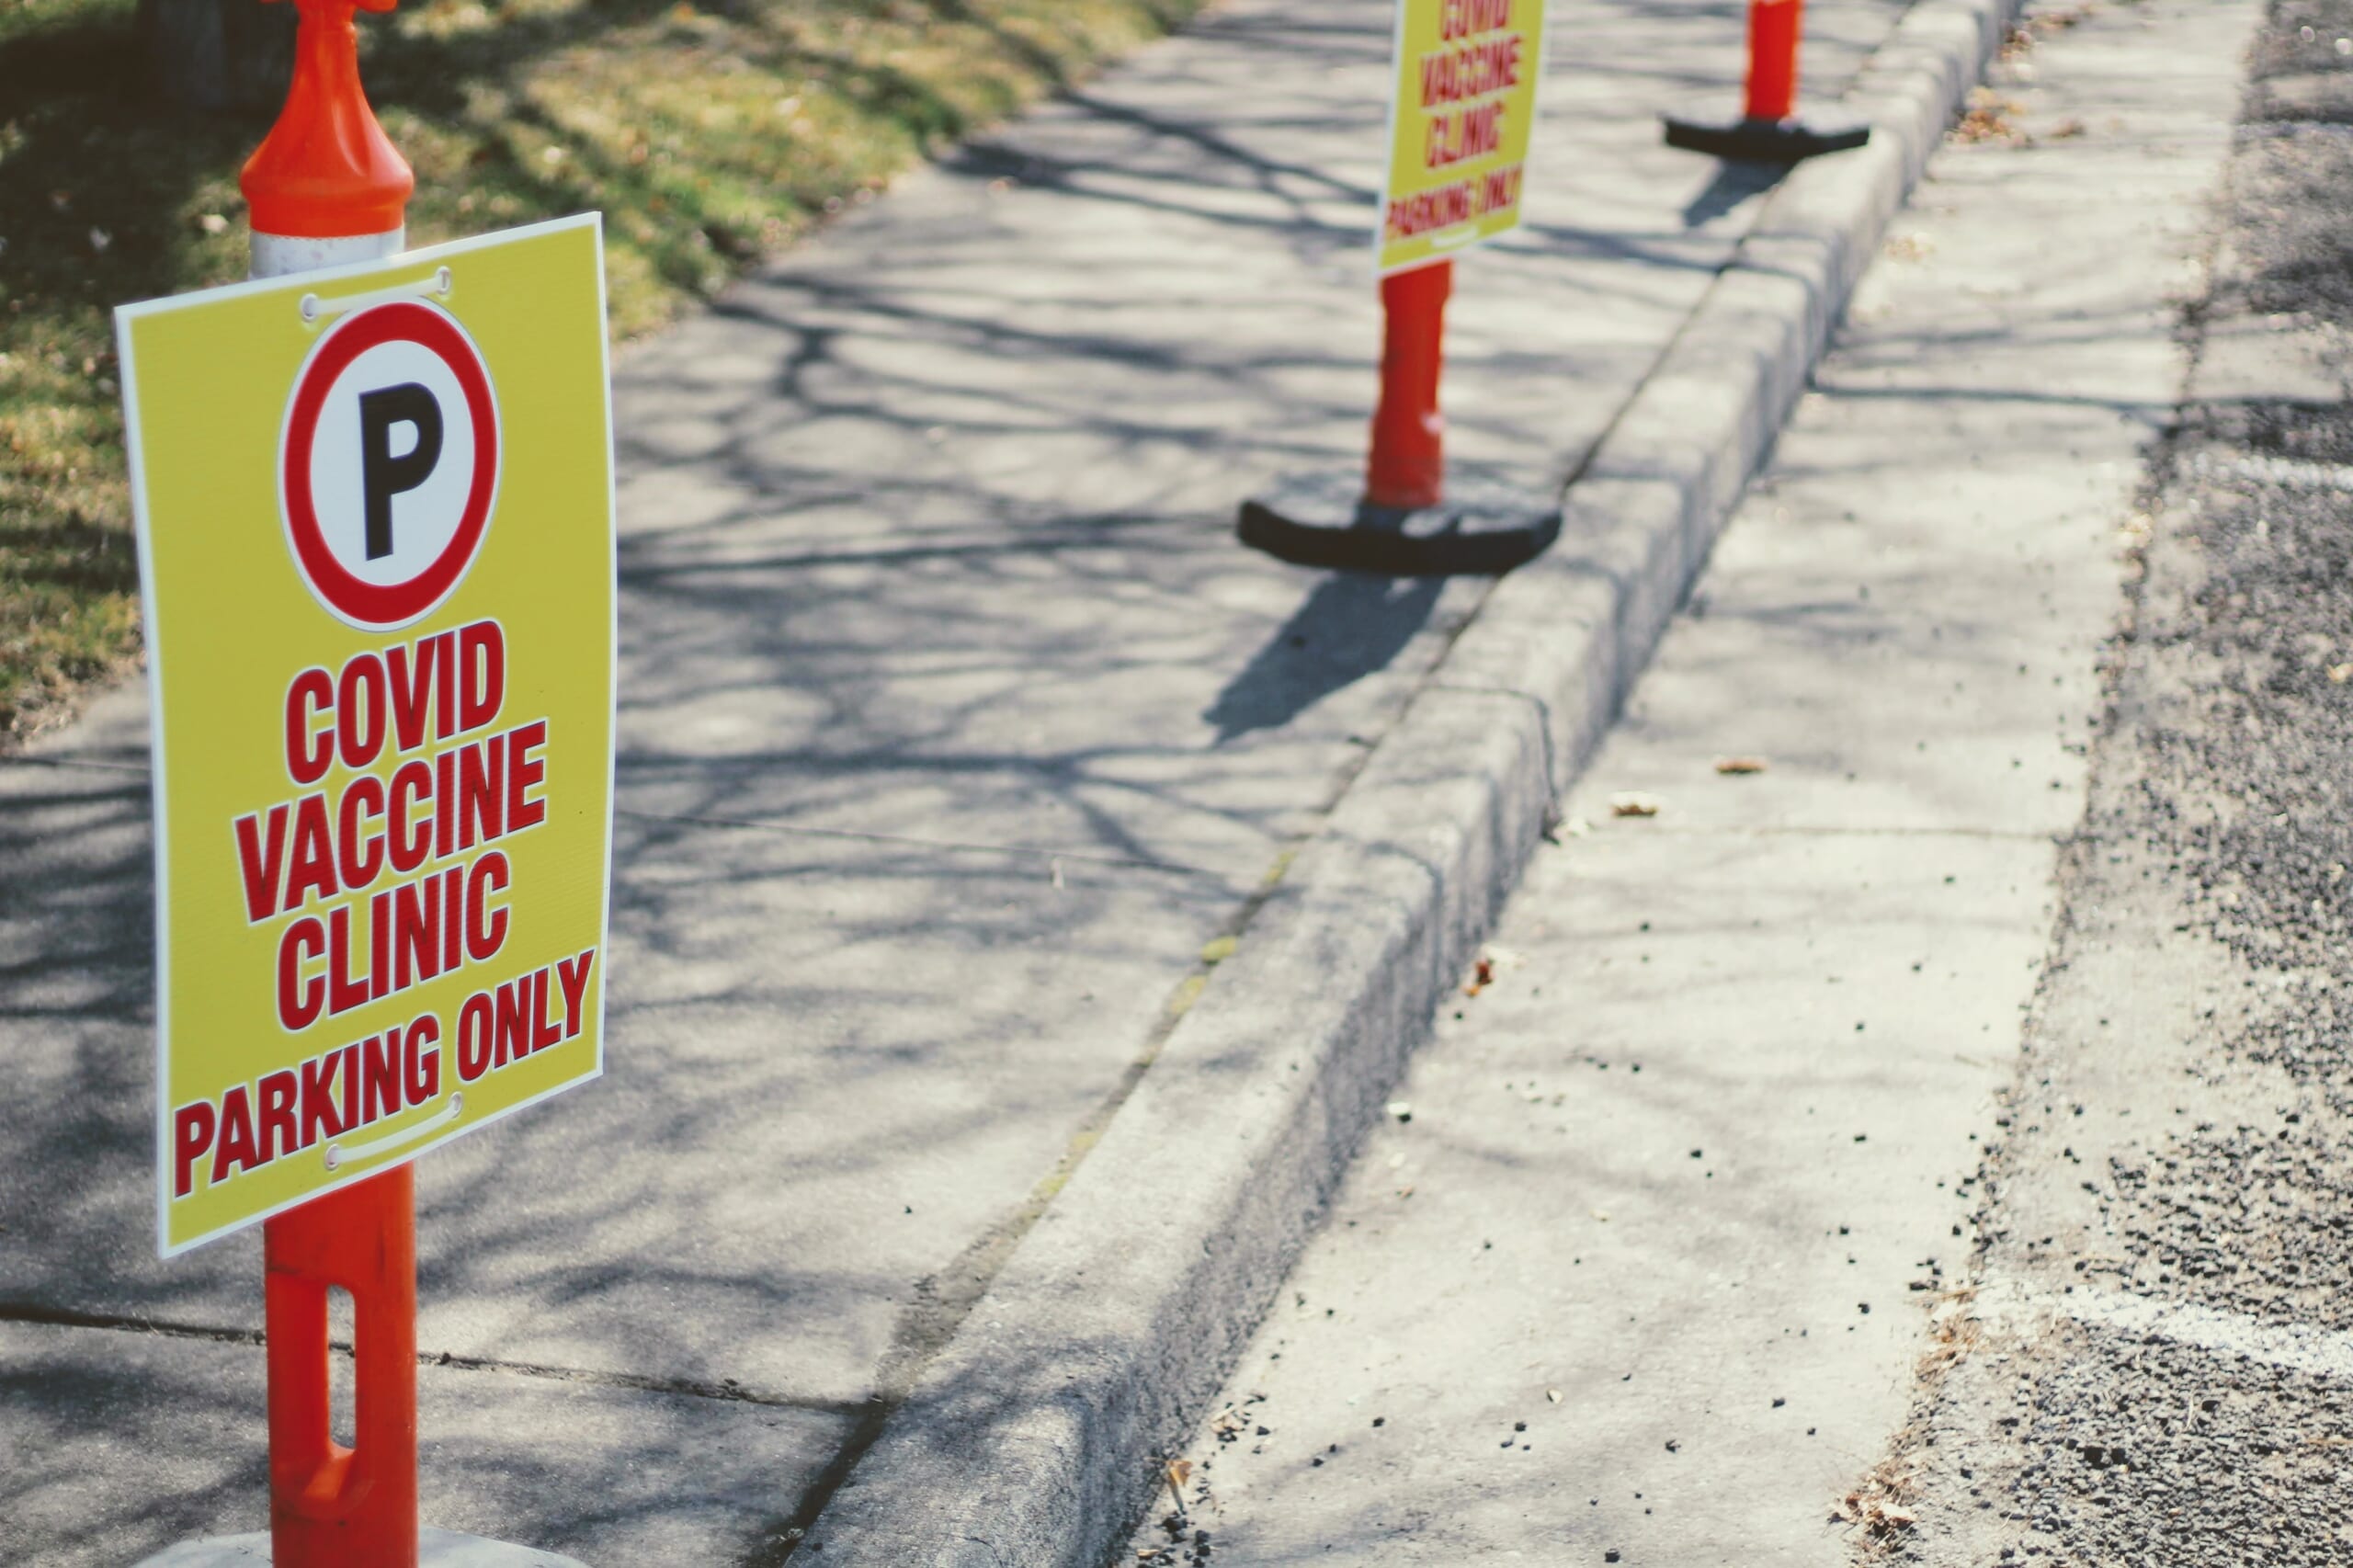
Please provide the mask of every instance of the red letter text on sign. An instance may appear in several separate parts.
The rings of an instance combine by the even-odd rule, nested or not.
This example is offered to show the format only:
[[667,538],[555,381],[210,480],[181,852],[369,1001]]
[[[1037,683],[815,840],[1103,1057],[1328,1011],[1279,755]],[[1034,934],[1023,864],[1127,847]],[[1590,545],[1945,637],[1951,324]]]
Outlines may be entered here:
[[277,894],[283,869],[289,806],[281,802],[269,810],[265,831],[262,819],[249,813],[237,819],[234,826],[249,925],[278,913]]
[[292,922],[281,936],[277,973],[278,1010],[281,1028],[296,1033],[316,1022],[323,1009],[324,983],[322,975],[303,973],[305,960],[324,958],[327,933],[316,916],[304,916]]
[[312,718],[333,708],[333,682],[325,670],[314,667],[301,671],[289,686],[285,715],[286,760],[290,776],[298,785],[314,784],[324,778],[331,766],[334,749],[332,728],[314,728]]
[[178,1108],[174,1115],[174,1197],[186,1199],[192,1191],[194,1165],[211,1146],[216,1122],[215,1111],[209,1101],[197,1101]]

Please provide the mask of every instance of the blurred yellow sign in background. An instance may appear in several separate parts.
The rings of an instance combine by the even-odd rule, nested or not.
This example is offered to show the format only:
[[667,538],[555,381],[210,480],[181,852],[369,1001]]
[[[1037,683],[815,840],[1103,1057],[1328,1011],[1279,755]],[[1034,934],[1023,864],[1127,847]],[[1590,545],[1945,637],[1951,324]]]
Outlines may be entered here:
[[1419,266],[1508,232],[1519,223],[1524,170],[1536,108],[1543,25],[1543,0],[1399,0],[1390,156],[1378,244],[1379,270],[1384,274]]

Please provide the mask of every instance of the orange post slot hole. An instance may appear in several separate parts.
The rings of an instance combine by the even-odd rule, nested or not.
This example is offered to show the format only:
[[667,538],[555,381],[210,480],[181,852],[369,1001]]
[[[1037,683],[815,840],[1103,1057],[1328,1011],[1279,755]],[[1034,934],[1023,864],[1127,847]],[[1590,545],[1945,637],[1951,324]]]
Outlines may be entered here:
[[[273,1568],[415,1568],[418,1559],[415,1280],[413,1166],[404,1164],[271,1218],[265,1225],[267,1358]],[[354,1317],[354,1444],[347,1449],[332,1434],[328,1292],[335,1286],[349,1291]]]

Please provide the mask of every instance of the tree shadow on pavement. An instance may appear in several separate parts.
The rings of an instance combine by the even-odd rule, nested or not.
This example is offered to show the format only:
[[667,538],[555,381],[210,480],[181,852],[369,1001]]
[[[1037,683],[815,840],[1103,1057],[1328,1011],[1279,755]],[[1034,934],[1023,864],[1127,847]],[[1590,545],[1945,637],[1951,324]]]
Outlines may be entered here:
[[1729,161],[1722,163],[1710,184],[1683,209],[1682,217],[1686,228],[1697,228],[1727,213],[1742,204],[1774,188],[1786,176],[1789,167],[1779,165]]
[[1217,726],[1217,744],[1222,745],[1240,734],[1285,724],[1318,700],[1389,665],[1425,626],[1444,585],[1441,578],[1403,579],[1341,572],[1328,574],[1293,614],[1223,688],[1203,717]]

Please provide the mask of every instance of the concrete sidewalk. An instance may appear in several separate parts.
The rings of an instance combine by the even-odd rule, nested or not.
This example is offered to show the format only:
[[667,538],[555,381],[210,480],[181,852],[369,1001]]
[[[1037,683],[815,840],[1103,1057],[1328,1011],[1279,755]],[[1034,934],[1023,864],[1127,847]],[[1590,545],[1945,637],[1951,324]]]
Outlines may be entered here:
[[[976,1296],[1201,984],[1204,957],[1327,808],[1481,597],[1482,587],[1317,576],[1268,563],[1230,542],[1233,502],[1279,472],[1359,463],[1378,331],[1364,253],[1386,93],[1387,6],[1238,4],[850,219],[710,312],[622,357],[624,711],[610,1078],[426,1162],[420,1177],[426,1516],[434,1522],[616,1563],[767,1561]],[[148,1255],[150,970],[143,693],[127,688],[0,771],[0,1048],[12,1067],[0,1181],[0,1431],[17,1461],[0,1485],[10,1548],[45,1564],[123,1563],[172,1540],[263,1522],[259,1251],[251,1235],[163,1267]],[[1730,257],[1768,183],[1658,145],[1657,108],[1735,89],[1736,8],[1624,3],[1561,8],[1526,233],[1464,265],[1449,340],[1453,453],[1546,483],[1576,465]],[[1836,0],[1813,7],[1808,83],[1831,96],[1904,10],[1892,0]]]
[[[2170,426],[2184,377],[2177,311],[2195,295],[2256,0],[2153,0],[2055,11],[2000,71],[1976,141],[1942,149],[1711,564],[1495,933],[1491,982],[1455,997],[1190,1449],[1180,1510],[1166,1493],[1128,1562],[1228,1564],[1842,1564],[1904,1540],[1899,1469],[1916,1365],[1949,1354],[1973,1268],[1975,1177],[1993,1142],[2054,925],[2059,855],[2082,819],[2105,643],[2119,620],[2143,456]],[[1941,1561],[1989,1562],[2006,1525]],[[1655,816],[1615,815],[1626,793],[1651,797]]]

